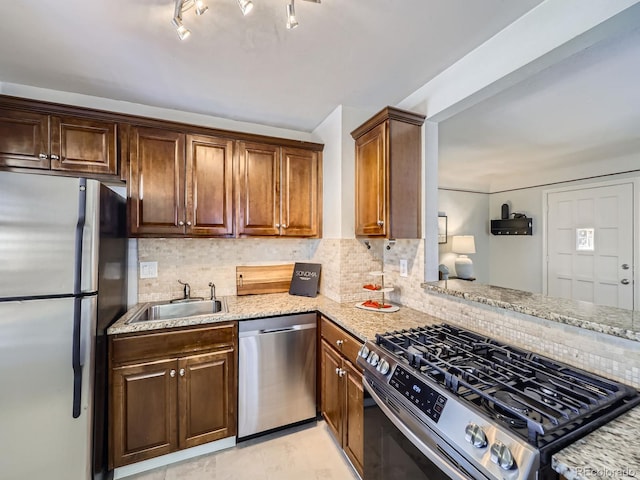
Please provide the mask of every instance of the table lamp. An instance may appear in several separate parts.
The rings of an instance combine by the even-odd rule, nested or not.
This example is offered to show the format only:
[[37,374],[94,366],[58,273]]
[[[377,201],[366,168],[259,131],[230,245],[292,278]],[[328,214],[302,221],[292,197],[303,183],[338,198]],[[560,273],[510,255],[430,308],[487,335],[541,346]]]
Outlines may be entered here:
[[460,254],[455,261],[455,268],[457,277],[468,280],[474,278],[473,273],[473,264],[471,259],[466,255],[476,253],[475,247],[474,236],[472,235],[465,235],[461,236],[453,236],[452,243],[452,252]]

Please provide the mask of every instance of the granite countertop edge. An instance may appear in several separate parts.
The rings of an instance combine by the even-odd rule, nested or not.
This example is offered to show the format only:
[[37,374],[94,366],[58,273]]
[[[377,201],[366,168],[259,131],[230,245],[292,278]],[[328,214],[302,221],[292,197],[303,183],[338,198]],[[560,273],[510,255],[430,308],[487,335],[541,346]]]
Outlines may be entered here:
[[[314,298],[293,296],[284,293],[244,296],[225,296],[229,312],[225,313],[159,321],[126,324],[128,320],[149,304],[138,304],[130,309],[108,329],[107,335],[116,335],[149,332],[170,328],[189,327],[229,321],[239,321],[265,317],[317,311],[361,340],[374,339],[376,333],[442,323],[442,319],[405,307],[394,313],[378,313],[355,308],[355,303],[338,303],[320,295]],[[567,480],[603,480],[611,477],[611,472],[632,471],[640,465],[640,446],[635,438],[630,437],[632,432],[640,431],[640,406],[630,411],[553,455],[552,466],[555,471],[565,476]],[[624,465],[624,458],[631,459],[632,465]],[[608,445],[608,449],[604,450],[601,445]],[[615,478],[637,478],[620,476]],[[620,432],[627,433],[622,438]],[[634,475],[640,475],[637,470]]]
[[[428,291],[459,298],[493,307],[510,310],[515,312],[590,330],[640,342],[640,332],[630,328],[604,323],[598,319],[604,318],[603,312],[607,312],[613,316],[626,317],[629,324],[633,323],[633,312],[615,308],[595,306],[581,302],[574,302],[569,300],[546,297],[540,294],[533,294],[516,290],[486,285],[474,285],[458,280],[450,280],[434,282],[422,283],[421,287]],[[493,291],[506,292],[515,300],[507,301],[492,296]],[[593,310],[593,314],[586,313],[576,314],[578,306],[586,310]]]

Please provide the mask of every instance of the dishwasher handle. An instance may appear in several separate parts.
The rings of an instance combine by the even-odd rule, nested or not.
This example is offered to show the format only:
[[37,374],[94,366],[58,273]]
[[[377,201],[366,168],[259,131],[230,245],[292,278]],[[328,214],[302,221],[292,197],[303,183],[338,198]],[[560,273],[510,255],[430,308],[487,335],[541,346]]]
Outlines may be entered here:
[[280,328],[266,329],[259,330],[260,335],[261,334],[267,334],[284,332],[291,331],[300,330],[301,325],[296,325],[296,326]]
[[264,335],[284,333],[293,332],[310,329],[315,329],[317,328],[316,324],[299,324],[291,326],[263,329],[258,329],[249,331],[239,332],[239,338],[248,337],[260,335]]

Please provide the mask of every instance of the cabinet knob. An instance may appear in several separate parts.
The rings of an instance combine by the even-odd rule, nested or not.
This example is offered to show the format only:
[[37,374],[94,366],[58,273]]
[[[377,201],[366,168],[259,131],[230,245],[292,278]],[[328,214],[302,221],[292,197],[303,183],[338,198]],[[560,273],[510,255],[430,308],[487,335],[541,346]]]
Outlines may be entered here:
[[622,264],[621,267],[623,270],[627,270],[629,269],[629,265],[625,263],[626,264]]
[[173,377],[171,378],[175,377],[176,373],[175,369],[172,369],[170,372],[170,377]]
[[344,377],[344,376],[346,373],[347,372],[343,369],[339,369],[339,373],[338,374],[340,378]]
[[625,278],[621,280],[621,284],[626,285],[627,285],[631,282],[627,279]]
[[57,161],[58,159],[59,161],[59,156],[54,154],[51,155],[51,160]]
[[38,155],[38,158],[41,160],[45,160],[49,157],[46,154],[42,153]]
[[378,220],[377,223],[378,226],[381,227],[385,224],[384,223],[382,220]]
[[344,340],[338,340],[337,339],[336,344],[338,347],[342,347],[343,343],[344,345]]
[[187,221],[186,224],[187,226],[191,226],[192,224],[192,222],[191,221]]
[[280,228],[280,224],[275,224],[275,226],[276,228]]
[[186,376],[185,375],[185,369],[183,368],[182,367],[179,371],[179,375],[182,377]]
[[287,227],[287,225],[285,224],[283,224],[281,225],[283,229],[286,229]]
[[178,221],[178,225],[180,226],[184,226],[184,222],[182,221]]

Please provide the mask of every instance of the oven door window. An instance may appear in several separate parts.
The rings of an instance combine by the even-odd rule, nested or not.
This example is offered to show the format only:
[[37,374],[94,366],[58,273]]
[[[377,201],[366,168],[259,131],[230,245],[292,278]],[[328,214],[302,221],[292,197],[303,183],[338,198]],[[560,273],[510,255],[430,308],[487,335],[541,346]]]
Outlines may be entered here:
[[364,479],[369,480],[448,480],[451,478],[440,470],[401,433],[385,415],[379,407],[372,400],[365,403],[364,420]]

